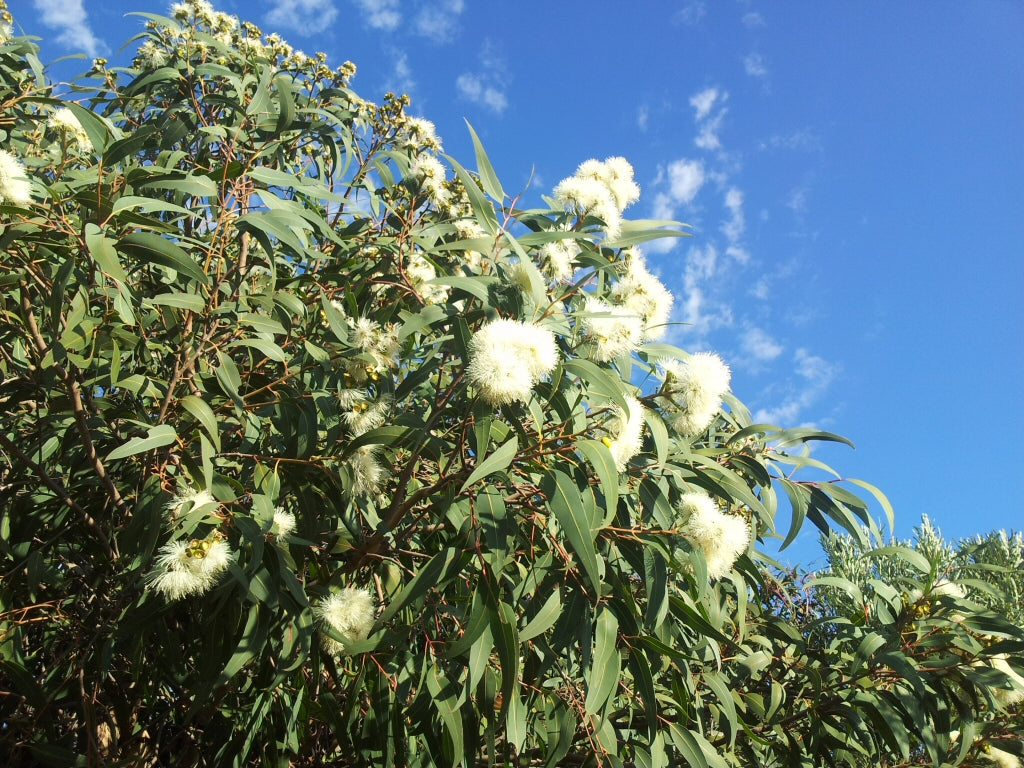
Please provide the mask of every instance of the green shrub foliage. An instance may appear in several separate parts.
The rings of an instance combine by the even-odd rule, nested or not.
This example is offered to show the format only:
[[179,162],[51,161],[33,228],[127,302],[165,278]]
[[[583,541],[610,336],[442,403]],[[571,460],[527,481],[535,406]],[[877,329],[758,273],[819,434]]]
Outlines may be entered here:
[[[887,502],[868,484],[794,478],[794,469],[824,467],[802,450],[808,441],[843,439],[817,431],[756,424],[729,391],[729,369],[712,353],[690,354],[663,341],[672,297],[644,265],[642,243],[685,234],[677,224],[623,217],[640,192],[624,159],[588,160],[534,209],[503,188],[474,132],[474,171],[446,156],[430,122],[408,115],[405,96],[371,104],[349,88],[353,65],[335,68],[196,0],[186,0],[165,16],[146,14],[130,68],[112,68],[99,59],[63,99],[47,83],[32,40],[0,29],[0,396],[4,412],[0,441],[0,759],[7,765],[573,765],[690,766],[894,764],[916,758],[905,733],[924,746],[924,761],[978,759],[993,747],[965,737],[1006,709],[987,692],[1008,676],[971,665],[977,654],[1020,652],[1021,630],[978,604],[960,605],[899,631],[884,614],[886,630],[853,615],[805,618],[793,608],[799,589],[770,577],[757,547],[777,526],[790,541],[806,522],[858,534],[872,519],[854,487]],[[928,648],[906,640],[927,631]]]

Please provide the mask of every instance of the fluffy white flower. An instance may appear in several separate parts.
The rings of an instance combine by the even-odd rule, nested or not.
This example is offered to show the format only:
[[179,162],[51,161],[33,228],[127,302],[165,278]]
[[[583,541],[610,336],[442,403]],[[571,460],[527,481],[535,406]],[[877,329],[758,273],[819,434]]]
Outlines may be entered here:
[[716,502],[704,493],[692,492],[683,495],[679,505],[679,510],[686,520],[690,542],[703,552],[710,578],[717,579],[727,574],[732,568],[739,556],[745,552],[750,542],[751,532],[747,523],[742,517],[721,511]]
[[31,186],[24,167],[20,161],[12,154],[0,148],[0,203],[22,206],[27,206],[31,201]]
[[372,496],[377,494],[380,490],[384,474],[384,470],[375,458],[376,446],[369,445],[360,448],[348,459],[353,485],[350,492],[355,496]]
[[446,286],[429,284],[429,281],[435,278],[437,274],[435,267],[428,260],[416,253],[412,253],[409,257],[406,268],[406,273],[414,287],[427,304],[435,304],[445,302],[451,290]]
[[168,61],[168,56],[166,51],[153,40],[148,40],[138,48],[136,57],[139,64],[147,68],[154,69],[164,66]]
[[534,324],[508,319],[498,319],[481,327],[473,336],[469,344],[470,361],[466,371],[469,381],[475,385],[483,399],[494,405],[528,400],[536,383],[553,369],[558,362],[559,354],[553,333]]
[[966,598],[966,594],[962,587],[954,582],[944,579],[940,579],[934,583],[931,592],[932,597],[948,596],[960,599]]
[[408,117],[406,123],[406,128],[409,136],[416,141],[409,143],[413,146],[423,146],[428,147],[437,151],[441,151],[442,147],[441,142],[436,132],[436,128],[433,122],[423,118],[413,117]]
[[76,148],[79,152],[91,152],[93,148],[92,142],[79,121],[70,108],[62,107],[52,112],[47,121],[47,127],[61,135],[64,140],[73,140]]
[[643,320],[633,311],[624,307],[614,306],[594,297],[588,297],[585,303],[585,312],[589,315],[581,318],[582,326],[595,344],[591,355],[599,361],[607,362],[622,354],[631,352],[639,345],[643,338],[644,332]]
[[707,428],[721,407],[723,395],[728,391],[731,374],[729,368],[718,355],[708,352],[701,352],[693,355],[685,362],[670,360],[662,362],[665,376],[664,392],[670,395],[678,410],[673,412],[670,408],[671,423],[674,429],[687,436],[694,436]]
[[279,538],[284,538],[293,533],[296,527],[296,520],[294,514],[287,512],[281,507],[277,507],[274,512],[271,532]]
[[205,593],[215,585],[235,557],[225,542],[215,538],[202,539],[194,539],[187,542],[183,540],[172,541],[162,547],[153,571],[147,577],[147,584],[169,600],[174,601],[186,596]]
[[448,196],[447,192],[443,187],[446,177],[446,171],[442,163],[433,155],[421,153],[411,162],[409,171],[410,175],[418,180],[421,187],[434,202],[444,202]]
[[670,315],[673,299],[671,292],[662,284],[660,280],[648,271],[642,257],[637,249],[630,249],[634,253],[629,260],[626,274],[612,288],[610,294],[612,301],[634,312],[644,320],[644,337],[648,339],[657,339],[664,335],[665,327]]
[[606,184],[601,180],[591,177],[574,176],[563,180],[553,189],[553,196],[556,202],[568,210],[574,211],[581,216],[592,216],[604,221],[607,237],[612,238],[618,235],[622,225],[621,212]]
[[[364,640],[369,634],[376,618],[376,609],[373,598],[366,588],[347,587],[339,592],[334,592],[322,599],[313,606],[313,612],[317,619],[352,641]],[[345,653],[345,644],[325,634],[321,634],[322,644],[327,652],[340,655]]]
[[193,488],[188,488],[183,492],[176,496],[166,505],[165,509],[170,516],[175,517],[181,513],[184,509],[185,505],[191,503],[190,511],[195,510],[206,505],[217,503],[209,490],[197,490]]
[[574,275],[574,263],[576,256],[580,253],[580,248],[574,240],[565,239],[547,243],[541,246],[538,253],[545,272],[548,276],[557,281],[567,281]]
[[982,753],[982,756],[1000,768],[1021,768],[1021,762],[1018,757],[1010,753],[990,745],[986,745],[985,749]]
[[992,667],[1006,675],[1012,688],[1001,687],[992,689],[992,693],[997,700],[1006,707],[1012,706],[1024,700],[1024,678],[1011,667],[1008,662],[1008,655],[1004,653],[993,656],[990,662]]
[[369,403],[364,400],[353,404],[352,409],[344,413],[342,417],[352,434],[356,436],[361,435],[382,425],[386,419],[390,406],[390,400],[382,397],[377,400]]
[[592,178],[598,180],[605,186],[612,198],[617,208],[620,212],[639,199],[640,189],[634,181],[634,171],[630,163],[624,157],[610,157],[603,162],[593,159],[583,162],[577,170],[576,176],[582,178]]
[[380,327],[378,323],[370,318],[360,317],[350,323],[352,330],[352,340],[365,351],[369,351],[373,348],[377,334]]
[[643,432],[645,423],[643,406],[634,396],[627,396],[625,400],[629,410],[625,410],[616,404],[614,417],[605,425],[610,434],[606,442],[611,452],[618,472],[624,472],[631,458],[641,452]]

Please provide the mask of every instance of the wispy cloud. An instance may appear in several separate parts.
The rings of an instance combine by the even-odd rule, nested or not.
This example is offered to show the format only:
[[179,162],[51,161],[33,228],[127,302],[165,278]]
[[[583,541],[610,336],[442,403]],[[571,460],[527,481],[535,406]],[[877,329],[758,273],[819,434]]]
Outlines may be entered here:
[[416,84],[411,67],[410,67],[407,53],[396,50],[392,52],[394,62],[394,66],[387,82],[386,89],[397,94],[410,94],[414,91]]
[[448,42],[454,38],[458,29],[459,18],[465,7],[465,0],[434,0],[422,8],[416,17],[414,27],[417,34],[438,43]]
[[823,151],[823,146],[821,138],[817,132],[810,128],[804,128],[786,133],[776,133],[759,142],[758,149],[762,151],[783,149],[796,151],[817,152]]
[[[653,198],[651,217],[660,220],[675,220],[678,208],[691,204],[706,182],[706,176],[704,166],[700,160],[682,158],[672,162],[665,168],[659,168],[659,175],[651,185],[656,191]],[[667,253],[677,245],[677,238],[666,238],[649,242],[644,248],[654,253]]]
[[710,87],[692,96],[689,101],[690,105],[696,110],[695,121],[700,121],[707,117],[719,96],[718,88]]
[[694,142],[699,148],[707,150],[720,149],[722,145],[718,136],[718,132],[727,110],[723,107],[716,109],[716,105],[722,105],[729,95],[712,86],[692,96],[689,101],[695,112],[695,121],[698,127],[698,134]]
[[649,108],[647,104],[642,104],[637,111],[637,126],[642,131],[646,131],[647,129],[649,117]]
[[480,56],[482,70],[475,72],[465,72],[456,78],[456,88],[460,96],[466,100],[484,107],[498,114],[502,114],[509,104],[506,93],[507,68],[503,58],[498,52],[494,44],[488,40],[483,45]]
[[784,348],[762,328],[754,326],[749,328],[744,332],[741,343],[741,347],[743,352],[753,364],[764,363],[774,360],[782,354]]
[[718,252],[714,245],[710,243],[704,247],[694,246],[687,251],[683,280],[684,294],[685,298],[680,307],[681,313],[681,321],[686,324],[681,333],[687,337],[691,346],[701,346],[705,337],[713,330],[733,323],[733,309],[727,302],[715,299],[708,294],[706,287],[718,273],[719,263]]
[[338,12],[332,0],[274,0],[272,9],[265,16],[267,24],[279,29],[286,29],[301,35],[311,35],[322,30],[324,26],[333,22],[337,16]]
[[489,84],[479,75],[471,73],[464,73],[456,79],[456,85],[459,95],[469,101],[480,105],[500,114],[508,107],[507,97],[499,87]]
[[840,370],[837,364],[831,363],[820,357],[811,354],[804,348],[798,348],[794,354],[795,373],[799,380],[791,386],[791,392],[780,405],[774,408],[760,409],[754,416],[754,421],[778,424],[796,424],[802,412],[816,403],[825,393]]
[[701,0],[689,0],[673,17],[673,21],[678,24],[683,24],[689,26],[696,26],[707,15],[707,8],[706,3]]
[[[395,30],[401,22],[402,18],[399,8],[399,0],[353,0],[361,11],[365,21],[370,28],[391,31]],[[296,2],[296,0],[282,0],[287,3]]]
[[741,20],[745,27],[751,29],[756,27],[765,26],[765,21],[763,17],[759,12],[751,11],[744,14]]
[[768,70],[762,55],[758,53],[751,53],[744,58],[744,67],[747,74],[753,77],[760,78],[765,78],[768,74]]
[[86,54],[92,58],[108,52],[108,46],[95,35],[89,25],[87,15],[82,0],[34,0],[35,9],[41,14],[41,21],[47,27],[59,30],[60,33],[56,39],[58,43]]
[[672,200],[677,203],[684,204],[690,204],[699,192],[705,181],[704,165],[698,160],[691,160],[683,158],[670,163],[667,169],[667,176],[669,183],[669,190]]

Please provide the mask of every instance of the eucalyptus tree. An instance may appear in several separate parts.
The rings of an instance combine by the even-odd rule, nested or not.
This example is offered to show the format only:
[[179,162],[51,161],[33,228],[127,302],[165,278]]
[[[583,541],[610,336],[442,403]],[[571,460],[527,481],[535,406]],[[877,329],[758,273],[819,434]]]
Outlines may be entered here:
[[[971,728],[997,673],[956,664],[948,675],[915,667],[915,647],[849,616],[829,616],[810,627],[780,607],[796,594],[771,576],[758,546],[780,526],[790,541],[806,522],[860,534],[870,507],[852,488],[888,502],[867,482],[794,477],[795,469],[824,467],[800,449],[834,434],[753,423],[720,356],[682,350],[664,341],[673,298],[643,260],[644,242],[687,234],[676,223],[626,218],[640,192],[626,159],[587,160],[532,208],[504,189],[473,129],[474,170],[446,155],[430,121],[409,115],[406,96],[367,101],[350,88],[354,65],[334,67],[197,0],[186,0],[164,15],[144,14],[129,67],[96,60],[69,95],[55,96],[31,39],[0,29],[0,240],[5,254],[0,271],[0,494],[0,735],[5,765],[799,765],[911,759],[907,732],[936,760],[969,758],[947,734]],[[975,604],[958,604],[968,655],[1020,650],[1021,630]],[[945,704],[910,706],[910,691],[935,693]]]

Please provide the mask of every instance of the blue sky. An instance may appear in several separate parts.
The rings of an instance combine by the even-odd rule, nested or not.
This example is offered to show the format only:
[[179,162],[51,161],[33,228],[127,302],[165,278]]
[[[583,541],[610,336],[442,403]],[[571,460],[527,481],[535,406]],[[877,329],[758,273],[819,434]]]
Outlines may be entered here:
[[[535,201],[586,159],[623,155],[634,165],[643,195],[626,213],[633,218],[670,217],[692,224],[694,237],[647,250],[649,262],[676,295],[674,343],[690,350],[715,349],[732,365],[734,392],[763,418],[789,426],[810,424],[848,436],[858,449],[824,448],[815,453],[845,474],[881,486],[896,507],[898,535],[905,536],[927,513],[949,538],[1024,525],[1020,504],[1013,495],[1024,476],[1024,6],[1016,1],[892,3],[624,2],[486,3],[475,0],[222,0],[215,6],[278,32],[306,53],[323,49],[335,64],[351,59],[360,69],[353,86],[365,99],[378,100],[387,89],[411,93],[414,112],[435,121],[449,154],[473,163],[465,118],[477,129],[507,190],[522,189]],[[45,39],[44,61],[78,51],[117,59],[116,50],[142,26],[129,10],[166,11],[170,4],[145,0],[16,0],[9,5],[21,27]],[[817,559],[816,535],[810,527],[784,556],[803,563]],[[53,70],[59,78],[78,70],[76,65]]]

